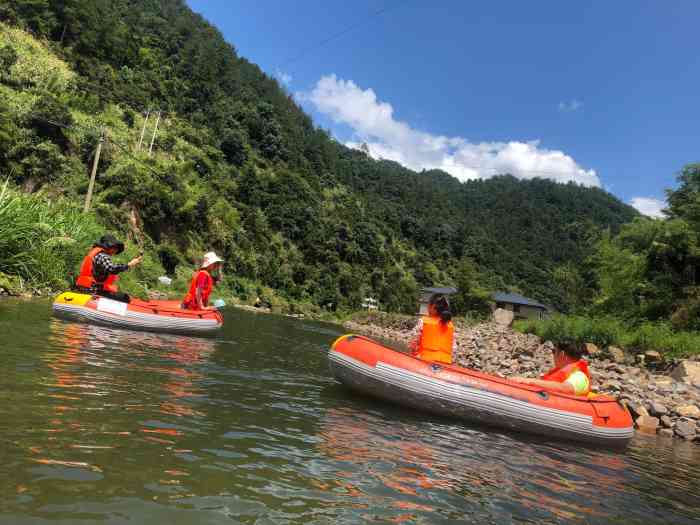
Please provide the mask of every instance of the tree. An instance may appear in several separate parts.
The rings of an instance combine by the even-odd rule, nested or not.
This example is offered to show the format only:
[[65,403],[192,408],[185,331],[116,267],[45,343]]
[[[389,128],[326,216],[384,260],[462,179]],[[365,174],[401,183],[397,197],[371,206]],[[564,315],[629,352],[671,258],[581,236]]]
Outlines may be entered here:
[[459,315],[466,315],[471,314],[477,316],[486,316],[490,310],[490,293],[480,285],[481,278],[474,262],[469,258],[465,256],[458,264],[456,274],[456,279],[457,291],[452,300],[452,306],[455,313]]
[[14,48],[9,45],[0,48],[0,73],[5,75],[9,75],[11,67],[16,63],[18,59],[18,55]]

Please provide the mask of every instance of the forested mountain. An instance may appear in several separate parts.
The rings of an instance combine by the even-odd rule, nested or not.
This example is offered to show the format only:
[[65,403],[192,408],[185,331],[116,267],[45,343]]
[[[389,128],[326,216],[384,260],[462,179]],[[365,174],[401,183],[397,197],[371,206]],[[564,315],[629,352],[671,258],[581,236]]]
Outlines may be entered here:
[[[413,172],[393,162],[372,160],[363,152],[346,148],[317,127],[275,80],[236,53],[218,31],[179,0],[20,0],[0,5],[0,173],[29,191],[42,190],[78,201],[85,193],[95,148],[102,129],[107,133],[95,190],[95,210],[105,224],[147,244],[168,273],[177,273],[206,248],[221,251],[227,259],[227,282],[238,294],[260,293],[261,287],[290,301],[355,309],[366,294],[375,295],[387,310],[412,310],[417,286],[471,282],[480,289],[511,288],[561,307],[566,307],[567,293],[551,283],[554,270],[583,261],[602,229],[615,231],[638,214],[605,191],[543,180],[520,181],[507,175],[463,184],[442,171]],[[138,148],[146,110],[162,111],[152,155],[147,152],[156,114],[150,113],[143,147]]]

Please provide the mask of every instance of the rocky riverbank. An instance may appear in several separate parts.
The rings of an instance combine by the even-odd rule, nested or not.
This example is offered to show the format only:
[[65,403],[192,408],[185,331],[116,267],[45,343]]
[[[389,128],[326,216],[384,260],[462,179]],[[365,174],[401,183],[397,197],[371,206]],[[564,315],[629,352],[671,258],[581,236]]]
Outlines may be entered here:
[[[635,356],[613,347],[603,350],[588,344],[590,366],[594,391],[615,396],[628,407],[633,416],[638,432],[678,438],[700,442],[700,360],[686,360],[675,363],[664,363],[658,353],[652,352]],[[454,358],[455,364],[499,376],[518,375],[536,377],[551,368],[551,342],[542,341],[538,336],[516,332],[505,326],[491,322],[474,325],[456,324],[457,354]],[[415,318],[365,316],[343,323],[348,330],[376,338],[408,344]]]

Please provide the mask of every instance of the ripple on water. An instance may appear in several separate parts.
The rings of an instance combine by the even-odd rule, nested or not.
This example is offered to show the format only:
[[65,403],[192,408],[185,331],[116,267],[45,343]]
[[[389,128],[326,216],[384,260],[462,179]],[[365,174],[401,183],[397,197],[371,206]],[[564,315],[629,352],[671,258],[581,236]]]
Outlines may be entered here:
[[698,523],[700,460],[697,445],[636,439],[626,453],[597,450],[462,425],[360,397],[336,385],[329,374],[324,351],[339,333],[330,326],[227,310],[226,331],[216,338],[194,338],[131,332],[49,320],[45,304],[27,303],[0,312],[0,328],[7,329],[1,411],[3,447],[0,451],[0,522],[19,523],[77,522],[292,523],[422,522],[427,523]]

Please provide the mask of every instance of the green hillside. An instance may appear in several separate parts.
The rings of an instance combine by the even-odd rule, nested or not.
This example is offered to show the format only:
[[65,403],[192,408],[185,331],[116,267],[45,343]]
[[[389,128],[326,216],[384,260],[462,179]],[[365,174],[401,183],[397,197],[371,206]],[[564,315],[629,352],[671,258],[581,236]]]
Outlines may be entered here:
[[[263,293],[274,302],[357,308],[363,296],[375,295],[388,310],[413,310],[415,289],[422,285],[463,283],[466,275],[482,289],[511,288],[561,307],[567,307],[567,294],[551,280],[555,269],[582,262],[601,230],[616,231],[638,213],[603,190],[541,180],[520,181],[507,175],[463,184],[442,171],[414,172],[392,162],[374,160],[333,140],[324,130],[318,129],[276,81],[236,53],[219,32],[179,0],[111,0],[77,1],[22,0],[0,6],[0,175],[23,189],[74,203],[83,202],[95,148],[103,129],[106,135],[95,188],[94,209],[100,222],[145,246],[152,259],[133,279],[145,287],[160,271],[175,275],[184,283],[196,258],[207,248],[222,252],[227,261],[226,285],[244,300]],[[157,111],[162,112],[152,154],[148,153]],[[145,113],[150,110],[144,141],[139,149]]]

